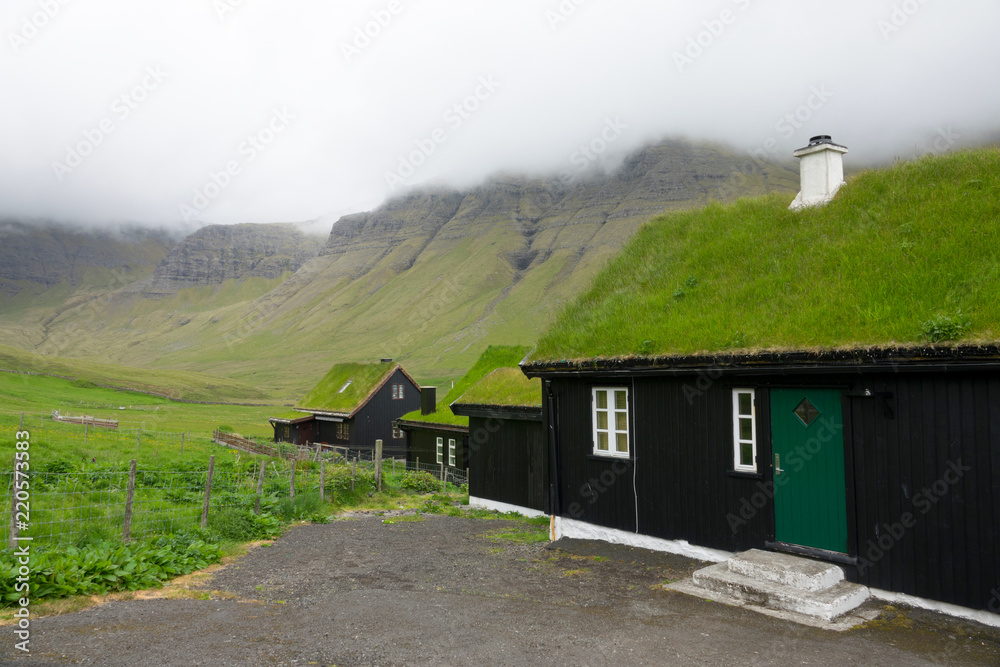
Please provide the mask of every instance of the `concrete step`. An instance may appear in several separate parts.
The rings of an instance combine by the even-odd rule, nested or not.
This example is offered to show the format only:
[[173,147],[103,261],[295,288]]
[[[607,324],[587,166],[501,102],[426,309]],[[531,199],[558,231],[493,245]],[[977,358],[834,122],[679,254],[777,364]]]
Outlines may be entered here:
[[731,570],[728,561],[696,571],[693,575],[693,583],[696,588],[718,593],[753,607],[759,607],[786,611],[826,621],[830,621],[853,610],[868,599],[869,593],[866,587],[844,581],[840,581],[822,590],[810,591],[774,581],[754,579]]
[[753,549],[737,554],[727,561],[728,569],[733,572],[757,580],[771,582],[810,592],[820,591],[831,587],[844,580],[844,571],[836,565],[784,554]]

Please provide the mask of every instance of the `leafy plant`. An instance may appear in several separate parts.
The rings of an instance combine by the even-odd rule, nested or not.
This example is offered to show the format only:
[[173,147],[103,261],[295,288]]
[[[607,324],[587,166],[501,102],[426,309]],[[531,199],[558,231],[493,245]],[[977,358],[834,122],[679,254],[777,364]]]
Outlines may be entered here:
[[922,326],[923,336],[930,342],[938,342],[956,340],[972,327],[972,322],[959,310],[952,316],[942,314],[924,322]]

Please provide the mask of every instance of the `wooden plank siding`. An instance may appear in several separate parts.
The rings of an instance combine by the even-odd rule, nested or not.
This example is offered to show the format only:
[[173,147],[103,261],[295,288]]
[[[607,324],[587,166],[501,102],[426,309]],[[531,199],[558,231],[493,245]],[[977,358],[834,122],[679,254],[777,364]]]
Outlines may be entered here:
[[[447,467],[452,467],[464,471],[468,466],[468,449],[469,437],[467,429],[463,432],[452,430],[435,429],[432,424],[417,426],[411,422],[406,425],[405,430],[406,461],[410,464],[415,464],[418,460],[421,466],[437,465],[436,448],[436,441],[439,436],[443,439],[442,459]],[[448,440],[456,440],[456,466],[448,466]]]
[[[553,396],[554,412],[550,419],[556,443],[557,514],[606,527],[728,551],[762,548],[775,538],[769,388],[799,386],[836,388],[842,391],[849,556],[858,558],[858,566],[845,566],[848,578],[867,585],[978,609],[1000,609],[1000,600],[993,599],[1000,582],[1000,374],[988,371],[920,370],[853,373],[723,376],[708,382],[706,376],[659,376],[651,373],[602,377],[596,373],[572,377],[553,375],[546,380]],[[591,394],[593,386],[622,387],[629,389],[630,460],[612,459],[593,456]],[[756,388],[757,476],[733,471],[732,388]],[[474,465],[473,486],[484,470]]]
[[474,416],[470,416],[468,456],[470,473],[469,492],[471,496],[497,501],[549,513],[549,461],[545,430],[540,415],[532,419]]

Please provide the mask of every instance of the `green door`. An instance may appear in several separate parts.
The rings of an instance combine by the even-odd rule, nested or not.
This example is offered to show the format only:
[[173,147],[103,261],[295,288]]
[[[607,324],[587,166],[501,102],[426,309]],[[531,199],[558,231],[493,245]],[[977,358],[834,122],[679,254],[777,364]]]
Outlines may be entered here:
[[847,554],[846,491],[841,391],[833,389],[772,389],[770,395],[775,498],[775,538],[780,542]]

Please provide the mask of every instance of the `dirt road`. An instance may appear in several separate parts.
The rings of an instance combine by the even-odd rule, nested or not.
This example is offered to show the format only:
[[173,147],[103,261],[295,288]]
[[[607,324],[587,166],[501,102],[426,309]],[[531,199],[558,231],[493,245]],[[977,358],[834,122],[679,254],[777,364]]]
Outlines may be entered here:
[[576,665],[804,665],[969,665],[1000,664],[1000,634],[932,614],[891,612],[871,626],[842,634],[807,628],[740,609],[661,590],[657,585],[686,576],[701,564],[681,557],[600,543],[525,544],[490,537],[519,523],[432,515],[415,522],[388,523],[374,515],[293,529],[270,547],[258,548],[215,575],[204,589],[217,591],[212,600],[166,599],[120,601],[65,616],[35,620],[30,658],[15,655],[9,626],[0,630],[8,638],[0,649],[3,664],[174,665],[393,665],[397,664]]

